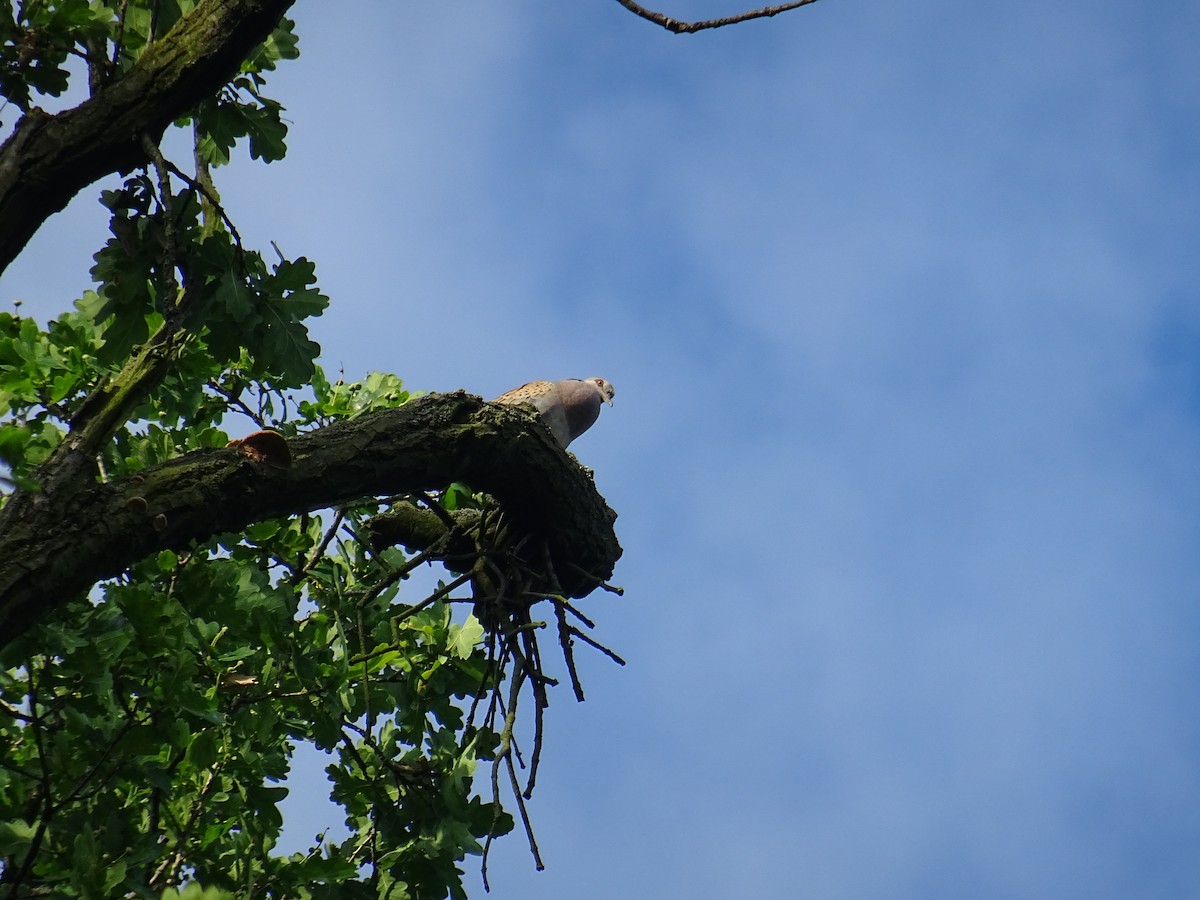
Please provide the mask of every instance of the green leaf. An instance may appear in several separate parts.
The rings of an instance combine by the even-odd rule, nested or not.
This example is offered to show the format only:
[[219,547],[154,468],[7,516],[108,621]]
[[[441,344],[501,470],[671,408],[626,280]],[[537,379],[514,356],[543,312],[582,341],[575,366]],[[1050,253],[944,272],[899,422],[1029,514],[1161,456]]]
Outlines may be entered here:
[[19,468],[24,458],[25,449],[33,438],[32,431],[22,426],[7,424],[0,424],[0,460],[13,469]]
[[285,17],[268,38],[243,64],[242,72],[261,72],[274,70],[276,61],[299,58],[298,37],[294,33],[295,22]]
[[218,282],[214,294],[214,301],[219,307],[232,321],[240,323],[245,322],[255,314],[256,298],[254,292],[242,277],[230,270],[224,273]]
[[36,832],[36,826],[19,817],[8,821],[0,821],[0,855],[11,858],[21,856],[29,846]]
[[471,655],[482,640],[484,633],[484,629],[474,614],[470,614],[461,626],[454,624],[450,625],[450,638],[449,647],[450,651],[460,658],[465,659]]
[[216,730],[205,730],[195,735],[187,747],[185,758],[189,764],[202,771],[211,768],[218,758],[219,746],[218,736]]
[[127,870],[126,863],[122,860],[118,859],[108,864],[103,873],[103,884],[104,890],[107,895],[112,896],[115,889],[125,881]]
[[274,101],[262,100],[262,107],[245,109],[245,118],[250,144],[250,153],[253,158],[270,162],[283,159],[286,154],[286,142],[287,127],[281,118],[282,106]]
[[198,155],[211,165],[218,166],[227,164],[230,160],[230,152],[239,138],[245,136],[247,132],[243,108],[237,103],[211,100],[203,103],[198,107],[195,117],[198,140],[196,147]]

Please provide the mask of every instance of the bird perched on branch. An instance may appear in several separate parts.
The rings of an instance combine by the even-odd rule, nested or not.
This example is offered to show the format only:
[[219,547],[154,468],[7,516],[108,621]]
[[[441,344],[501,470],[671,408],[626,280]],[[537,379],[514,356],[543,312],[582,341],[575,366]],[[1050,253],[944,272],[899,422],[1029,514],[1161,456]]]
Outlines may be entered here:
[[535,408],[549,427],[554,436],[564,448],[591,427],[598,417],[602,402],[611,405],[616,391],[605,378],[594,377],[586,379],[569,379],[558,381],[533,381],[507,392],[496,398],[493,402],[516,405],[527,404]]

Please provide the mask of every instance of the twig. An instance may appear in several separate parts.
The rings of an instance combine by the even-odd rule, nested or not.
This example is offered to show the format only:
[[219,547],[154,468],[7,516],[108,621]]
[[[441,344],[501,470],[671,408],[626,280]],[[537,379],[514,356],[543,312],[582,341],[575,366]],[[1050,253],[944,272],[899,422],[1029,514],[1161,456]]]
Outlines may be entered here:
[[575,607],[567,598],[560,596],[550,596],[549,599],[565,611],[570,613],[588,628],[593,629],[596,627],[595,622]]
[[[522,633],[521,638],[525,643],[525,665],[529,675],[535,699],[533,745],[527,782],[523,794],[524,798],[530,798],[534,789],[540,762],[544,733],[544,711],[549,704],[546,688],[548,684],[556,684],[543,673],[535,631],[531,628]],[[528,610],[522,614],[528,620]]]
[[630,0],[616,0],[626,9],[638,16],[677,34],[684,33],[692,33],[708,29],[714,29],[755,19],[774,16],[815,2],[815,0],[799,0],[779,5],[764,7],[731,16],[694,22],[685,22],[671,18],[661,13],[649,10]]
[[503,763],[508,771],[511,785],[537,870],[542,871],[545,867],[540,855],[523,795],[521,790],[514,763],[515,742],[513,733],[517,711],[517,703],[526,672],[522,668],[514,671],[510,686],[510,699],[504,728],[501,738],[501,748],[493,764],[493,781],[494,797],[498,802],[498,781],[495,770]]
[[571,629],[567,622],[564,606],[555,603],[556,616],[558,624],[559,643],[564,655],[574,693],[578,702],[585,702],[585,697],[577,671],[574,656]]
[[193,178],[181,170],[173,163],[167,161],[167,165],[170,171],[192,188],[198,191],[208,202],[220,217],[234,239],[238,250],[244,254],[244,249],[240,234],[218,199],[211,181],[211,176],[208,175],[207,164],[200,160],[197,165],[204,165],[203,173],[200,178]]
[[455,589],[470,580],[472,574],[468,573],[461,576],[448,584],[444,585],[424,600],[406,609],[391,619],[393,628],[401,622],[430,606],[450,593]]
[[602,653],[607,656],[619,665],[626,666],[626,661],[613,651],[592,638],[585,633],[574,627],[570,627],[570,633],[574,636],[579,638]]
[[520,816],[526,833],[531,852],[534,858],[535,866],[538,871],[543,871],[545,867],[539,850],[525,803],[525,799],[522,794],[511,755],[505,757],[506,767],[509,773],[511,786],[520,812]]
[[229,408],[235,409],[256,424],[259,429],[265,429],[269,426],[264,419],[247,405],[241,398],[241,391],[245,388],[244,384],[236,391],[231,387],[226,387],[214,378],[210,378],[206,385],[219,395],[224,398]]
[[21,721],[29,723],[33,721],[33,717],[25,714],[15,707],[0,698],[0,710],[8,715]]
[[218,775],[225,776],[219,761],[205,773],[204,780],[192,803],[185,821],[175,821],[176,833],[174,847],[162,860],[156,868],[149,882],[150,887],[160,891],[174,880],[176,874],[184,864],[184,855],[187,844],[197,823],[216,784]]
[[567,565],[574,570],[590,579],[595,585],[600,587],[606,591],[620,596],[624,596],[624,588],[617,586],[611,585],[601,578],[586,570],[574,563],[568,560]]
[[144,132],[141,136],[141,147],[152,162],[158,179],[159,202],[162,212],[164,244],[162,258],[160,262],[159,287],[162,292],[162,312],[165,319],[177,321],[182,311],[177,282],[174,273],[178,262],[174,212],[168,165],[159,146]]
[[562,594],[562,589],[555,571],[548,541],[543,541],[542,548],[546,571],[557,594],[553,599],[558,627],[558,637],[577,702],[585,702],[585,697],[581,681],[578,674],[573,651],[572,629],[566,618],[566,610],[570,610],[576,615],[589,627],[594,627],[594,623],[576,610]]
[[437,543],[435,545],[408,559],[405,563],[394,570],[378,585],[370,590],[359,602],[362,606],[370,602],[381,594],[392,585],[401,580],[417,567],[433,558],[437,558]]
[[127,12],[129,0],[121,0],[113,40],[113,49],[111,61],[109,67],[109,76],[116,72],[119,63],[120,55],[123,49]]
[[54,804],[54,812],[62,809],[82,795],[84,789],[100,770],[126,734],[136,725],[144,724],[144,721],[136,720],[136,708],[133,713],[127,714],[126,719],[121,727],[85,773],[80,776],[70,791],[61,799]]
[[295,572],[289,580],[293,584],[298,583],[324,555],[345,516],[345,510],[340,508],[336,510],[333,522],[327,530],[321,541],[298,571]]
[[[480,682],[475,692],[467,718],[468,727],[474,726],[474,721],[480,703],[485,695],[492,696],[494,690],[498,688],[503,678],[503,668],[497,664],[496,650],[497,636],[494,631],[487,631],[487,664],[481,677]],[[493,683],[492,688],[488,688],[489,677]],[[489,713],[485,715],[485,723],[490,713],[491,707],[489,703]]]

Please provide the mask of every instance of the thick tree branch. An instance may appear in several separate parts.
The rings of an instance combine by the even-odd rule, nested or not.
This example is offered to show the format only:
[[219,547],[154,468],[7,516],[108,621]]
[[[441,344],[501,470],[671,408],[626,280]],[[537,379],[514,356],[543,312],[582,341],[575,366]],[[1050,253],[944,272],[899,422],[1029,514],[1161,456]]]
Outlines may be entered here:
[[725,17],[691,22],[677,20],[658,12],[647,9],[632,0],[616,0],[624,7],[638,16],[656,24],[674,33],[692,33],[704,30],[718,28],[759,18],[771,17],[817,1],[815,0],[798,0],[778,5],[764,7]]
[[135,562],[162,548],[182,548],[217,534],[240,531],[253,522],[297,514],[373,496],[432,490],[458,479],[495,497],[514,527],[545,536],[565,595],[581,597],[610,577],[621,550],[613,530],[615,518],[586,471],[560,449],[549,432],[531,412],[522,408],[484,403],[480,398],[460,392],[423,397],[398,408],[377,411],[290,439],[292,465],[283,469],[253,460],[234,448],[195,451],[124,480],[36,495],[19,518],[8,518],[0,535],[0,647],[7,644],[55,608],[81,597],[96,581],[116,575]]
[[133,168],[147,161],[142,136],[158,137],[168,124],[228,82],[252,49],[266,39],[295,0],[204,0],[159,40],[149,46],[131,69],[76,107],[52,116],[34,108],[21,119],[10,137],[0,149],[0,272],[14,259],[46,219],[63,208],[78,191],[107,174]]
[[389,546],[401,545],[411,550],[420,551],[440,560],[457,556],[462,558],[462,564],[451,564],[447,567],[459,573],[469,570],[476,557],[476,541],[469,533],[479,530],[482,519],[481,511],[474,509],[457,510],[451,513],[419,506],[410,502],[402,501],[396,503],[389,509],[368,519],[364,524],[362,536],[375,552]]

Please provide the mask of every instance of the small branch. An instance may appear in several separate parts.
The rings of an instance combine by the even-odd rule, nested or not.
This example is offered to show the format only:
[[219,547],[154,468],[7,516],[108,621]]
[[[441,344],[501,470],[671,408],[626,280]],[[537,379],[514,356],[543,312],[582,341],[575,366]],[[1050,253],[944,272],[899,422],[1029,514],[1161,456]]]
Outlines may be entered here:
[[816,0],[794,0],[788,3],[756,9],[731,16],[694,22],[685,22],[671,18],[661,13],[646,9],[632,0],[616,0],[626,9],[638,16],[660,26],[673,33],[694,33],[702,30],[713,29],[761,18],[768,18],[816,2]]
[[245,253],[240,234],[229,216],[219,201],[206,163],[197,156],[198,178],[193,178],[169,161],[166,163],[169,170],[201,195],[214,212],[220,217],[232,236],[239,251]]
[[444,585],[419,603],[409,607],[391,619],[393,628],[403,621],[424,610],[456,589],[471,579],[471,573],[467,573],[449,583]]
[[520,814],[531,852],[535,862],[535,866],[538,871],[544,871],[545,865],[540,854],[523,794],[521,791],[512,756],[510,753],[504,759],[510,778],[510,783]]
[[108,68],[109,76],[117,71],[124,42],[124,36],[129,0],[121,0],[118,12],[118,18],[113,40],[113,45],[111,61]]
[[146,132],[141,135],[141,147],[151,161],[157,177],[164,243],[162,256],[160,260],[159,287],[162,294],[161,301],[163,317],[169,320],[178,316],[178,287],[175,276],[175,271],[178,261],[174,208],[168,165],[158,145]]
[[263,417],[250,408],[240,396],[240,390],[236,392],[231,388],[226,388],[214,379],[209,378],[208,385],[211,389],[225,399],[228,408],[236,411],[250,419],[260,429],[264,430],[270,427]]
[[[152,345],[134,355],[143,367],[117,377],[93,410],[80,410],[78,426],[60,446],[75,470],[41,470],[43,491],[18,493],[0,511],[0,645],[7,645],[49,612],[83,596],[96,581],[117,575],[130,564],[162,549],[186,550],[194,541],[227,531],[242,531],[249,523],[342,506],[368,497],[428,491],[457,479],[493,495],[516,533],[537,532],[548,541],[563,597],[583,597],[611,573],[622,552],[613,529],[616,517],[581,468],[545,432],[531,430],[532,412],[488,404],[465,393],[429,395],[396,408],[383,409],[286,439],[292,454],[292,466],[282,470],[254,461],[232,447],[197,450],[104,485],[95,482],[95,454],[171,358],[171,346]],[[593,575],[579,578],[574,567]]]
[[159,9],[160,4],[154,1],[150,6],[149,26],[147,32],[146,40],[148,45],[155,41],[158,33]]
[[626,666],[626,661],[612,650],[608,648],[578,629],[572,626],[568,629],[572,635],[582,640],[608,657],[619,665]]
[[317,546],[313,550],[308,559],[289,579],[290,583],[294,585],[300,582],[303,578],[323,556],[345,517],[345,510],[339,508],[336,512],[332,523]]
[[582,576],[588,578],[596,586],[601,588],[607,592],[620,596],[624,596],[624,588],[610,584],[605,580],[570,562],[567,564]]
[[109,74],[104,40],[94,37],[90,37],[83,40],[86,51],[80,51],[73,47],[68,50],[69,54],[80,57],[86,62],[88,70],[89,95],[94,96],[97,91],[101,89]]
[[574,657],[573,644],[571,637],[571,628],[566,619],[566,614],[562,605],[555,603],[555,609],[558,626],[558,634],[560,646],[563,652],[575,696],[578,702],[584,702],[586,698],[578,674]]

